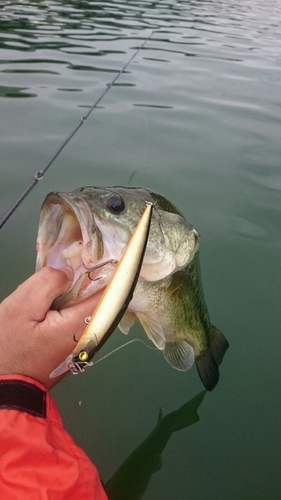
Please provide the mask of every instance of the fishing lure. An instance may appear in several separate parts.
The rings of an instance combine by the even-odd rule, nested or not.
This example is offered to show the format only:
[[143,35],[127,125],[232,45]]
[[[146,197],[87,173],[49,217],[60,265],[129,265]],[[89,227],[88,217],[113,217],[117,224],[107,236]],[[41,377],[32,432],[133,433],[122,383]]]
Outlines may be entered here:
[[142,264],[148,238],[153,205],[152,203],[146,201],[146,207],[138,223],[112,276],[110,281],[104,291],[93,314],[90,318],[86,327],[81,337],[72,353],[50,374],[50,378],[54,378],[64,373],[69,369],[74,375],[84,371],[87,367],[93,365],[90,361],[93,356],[103,345],[112,333],[120,321],[128,306],[132,298],[137,282]]

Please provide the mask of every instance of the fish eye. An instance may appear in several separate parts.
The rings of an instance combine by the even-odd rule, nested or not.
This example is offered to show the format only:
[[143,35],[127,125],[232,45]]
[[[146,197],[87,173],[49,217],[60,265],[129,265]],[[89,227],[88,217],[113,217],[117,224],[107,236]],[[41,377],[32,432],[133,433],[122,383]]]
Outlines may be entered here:
[[113,213],[118,214],[122,213],[125,208],[125,204],[124,201],[121,196],[114,194],[106,201],[106,207]]

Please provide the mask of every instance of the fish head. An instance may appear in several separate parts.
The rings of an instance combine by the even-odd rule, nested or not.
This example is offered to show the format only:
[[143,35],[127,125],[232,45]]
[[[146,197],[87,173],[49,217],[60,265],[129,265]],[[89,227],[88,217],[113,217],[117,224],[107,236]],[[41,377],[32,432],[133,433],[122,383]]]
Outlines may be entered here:
[[162,196],[142,188],[112,187],[104,188],[91,186],[76,189],[70,193],[54,192],[47,195],[41,208],[37,241],[37,251],[36,270],[49,266],[59,269],[68,265],[73,268],[73,282],[68,292],[54,302],[53,307],[59,309],[83,300],[101,290],[107,285],[114,270],[115,264],[119,261],[134,230],[145,208],[147,202],[153,203],[154,207],[146,250],[139,278],[140,281],[157,281],[184,268],[193,258],[198,248],[199,235],[194,227],[188,223],[175,206]]

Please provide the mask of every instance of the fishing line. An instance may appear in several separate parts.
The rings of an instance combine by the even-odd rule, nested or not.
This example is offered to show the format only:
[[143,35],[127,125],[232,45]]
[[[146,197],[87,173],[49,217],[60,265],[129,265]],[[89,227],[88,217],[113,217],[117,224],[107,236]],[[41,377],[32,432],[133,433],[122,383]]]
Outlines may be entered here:
[[139,342],[149,349],[153,350],[157,350],[157,348],[155,347],[148,346],[145,342],[140,339],[133,339],[116,348],[101,358],[93,362],[92,361],[92,366],[96,364],[110,356],[114,353],[125,347],[134,342]]
[[26,187],[19,196],[1,218],[0,221],[0,230],[6,222],[16,209],[22,202],[27,196],[35,186],[43,177],[45,173],[49,168],[67,144],[72,138],[87,119],[92,112],[98,105],[107,93],[126,69],[139,52],[143,49],[145,45],[153,35],[154,31],[153,30],[150,34],[138,48],[131,57],[113,79],[110,83],[107,83],[105,89],[97,100],[93,104],[85,115],[81,117],[78,123],[65,139],[43,167],[43,168],[35,173],[34,176]]

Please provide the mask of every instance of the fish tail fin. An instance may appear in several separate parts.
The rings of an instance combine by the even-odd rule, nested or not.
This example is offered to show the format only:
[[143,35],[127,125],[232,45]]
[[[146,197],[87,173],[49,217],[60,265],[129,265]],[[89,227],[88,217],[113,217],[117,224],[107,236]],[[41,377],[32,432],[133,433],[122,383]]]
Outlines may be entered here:
[[202,382],[205,387],[208,391],[212,391],[218,383],[219,379],[219,366],[223,358],[225,353],[229,346],[228,342],[224,336],[216,327],[212,326],[210,336],[210,345],[209,349],[205,351],[196,357],[196,364],[199,375]]

